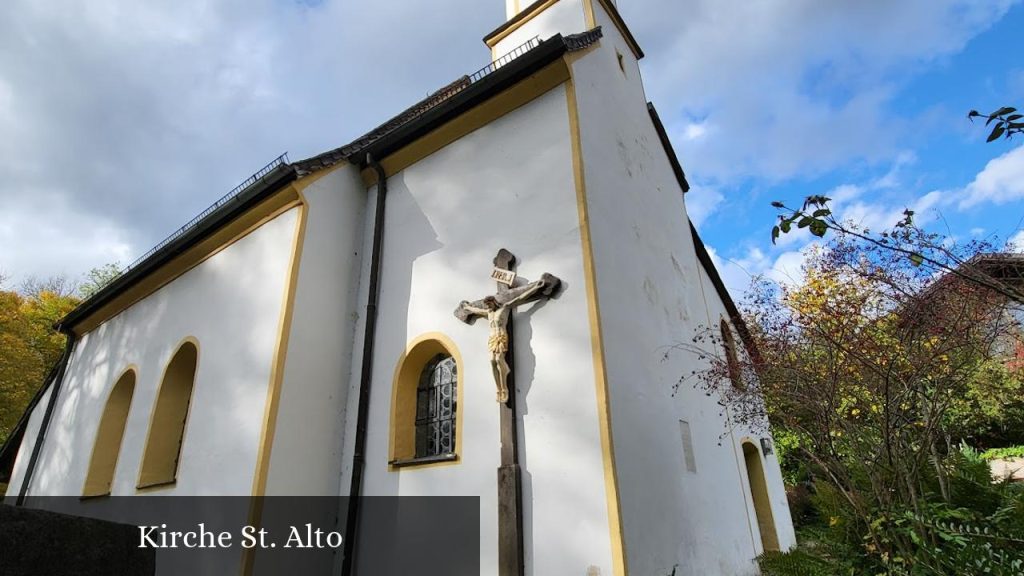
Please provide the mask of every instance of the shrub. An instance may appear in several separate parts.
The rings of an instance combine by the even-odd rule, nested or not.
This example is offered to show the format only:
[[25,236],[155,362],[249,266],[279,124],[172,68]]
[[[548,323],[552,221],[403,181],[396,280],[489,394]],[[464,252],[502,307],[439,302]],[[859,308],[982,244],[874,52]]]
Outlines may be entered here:
[[989,449],[982,453],[980,457],[987,461],[999,459],[1024,458],[1024,445],[1018,445],[1009,447]]

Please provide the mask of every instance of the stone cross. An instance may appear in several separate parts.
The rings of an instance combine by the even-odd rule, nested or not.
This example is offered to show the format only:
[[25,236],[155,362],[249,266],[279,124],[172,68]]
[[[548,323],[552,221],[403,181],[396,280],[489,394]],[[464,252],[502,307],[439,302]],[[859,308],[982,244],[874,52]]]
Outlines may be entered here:
[[558,278],[544,273],[539,280],[515,288],[515,257],[507,250],[501,249],[495,258],[492,277],[498,281],[497,294],[472,302],[462,301],[454,314],[465,323],[472,324],[477,317],[488,317],[489,329],[488,348],[500,406],[501,464],[498,470],[498,519],[499,576],[523,576],[524,570],[522,519],[522,499],[518,453],[518,440],[515,402],[516,398],[512,361],[514,357],[514,344],[512,314],[516,306],[552,296],[560,289],[562,283]]
[[502,404],[509,403],[508,379],[511,369],[507,358],[510,344],[508,325],[511,312],[516,306],[544,298],[550,298],[560,287],[561,281],[553,275],[544,273],[539,280],[514,288],[505,286],[506,278],[516,278],[512,269],[516,258],[509,252],[503,248],[495,259],[496,273],[491,275],[496,277],[500,275],[498,293],[473,302],[462,301],[455,312],[456,317],[470,325],[478,317],[487,317],[489,326],[488,350],[491,356],[490,360],[497,391],[497,401]]

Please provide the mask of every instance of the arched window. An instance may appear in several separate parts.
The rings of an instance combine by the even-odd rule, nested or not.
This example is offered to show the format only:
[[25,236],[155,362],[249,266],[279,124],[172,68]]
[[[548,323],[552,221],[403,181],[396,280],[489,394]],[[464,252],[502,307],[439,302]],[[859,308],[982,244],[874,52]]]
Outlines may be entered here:
[[416,423],[416,458],[422,458],[452,454],[455,450],[455,428],[457,380],[457,366],[451,355],[437,354],[425,367],[421,375],[417,392]]
[[457,461],[461,451],[461,428],[462,362],[457,349],[450,339],[440,333],[429,333],[416,338],[409,346],[398,362],[392,393],[391,431],[388,462],[392,469],[403,467]]
[[197,366],[198,350],[194,342],[186,341],[177,351],[166,368],[158,393],[152,417],[141,468],[138,487],[142,488],[173,483],[176,479]]
[[725,352],[728,372],[729,377],[732,383],[736,388],[743,389],[744,385],[742,378],[741,369],[736,350],[736,346],[731,329],[727,321],[723,318],[720,322],[720,327],[722,343]]
[[779,544],[769,497],[761,456],[756,446],[750,442],[745,441],[742,445],[749,486],[761,540],[763,551],[779,551]]
[[101,417],[83,490],[83,497],[105,496],[110,494],[111,488],[136,381],[135,371],[129,368],[115,383],[108,398]]

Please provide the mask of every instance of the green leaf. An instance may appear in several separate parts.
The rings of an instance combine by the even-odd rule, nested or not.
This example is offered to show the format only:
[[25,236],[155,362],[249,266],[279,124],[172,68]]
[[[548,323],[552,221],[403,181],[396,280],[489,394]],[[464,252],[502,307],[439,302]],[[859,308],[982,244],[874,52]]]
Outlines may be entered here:
[[817,218],[821,218],[827,216],[831,214],[831,210],[824,208],[815,211],[812,215],[812,217]]
[[1005,121],[1011,122],[1017,120],[1021,118],[1024,118],[1024,115],[1020,114],[1015,114],[1008,116]]
[[814,220],[810,225],[810,232],[814,235],[818,237],[823,237],[825,234],[828,228],[827,224],[821,220]]
[[1002,107],[989,116],[1001,116],[1015,112],[1016,112],[1016,108],[1010,107]]
[[912,253],[909,258],[912,264],[916,267],[920,266],[924,262],[924,258],[921,254],[917,253]]
[[773,246],[775,244],[780,235],[780,230],[779,226],[774,226],[771,234]]
[[784,208],[784,204],[782,202],[778,201],[771,201],[771,206],[775,208],[780,209]]
[[987,142],[991,142],[997,139],[1002,136],[1005,130],[1004,126],[1000,124],[994,127],[991,133],[987,139]]
[[976,110],[971,109],[968,114],[968,118],[972,118],[977,117],[982,115]]
[[781,222],[780,227],[782,232],[785,233],[789,233],[791,228],[791,221],[787,220],[785,220]]
[[802,229],[810,225],[815,219],[808,216],[804,216],[798,223],[798,228]]

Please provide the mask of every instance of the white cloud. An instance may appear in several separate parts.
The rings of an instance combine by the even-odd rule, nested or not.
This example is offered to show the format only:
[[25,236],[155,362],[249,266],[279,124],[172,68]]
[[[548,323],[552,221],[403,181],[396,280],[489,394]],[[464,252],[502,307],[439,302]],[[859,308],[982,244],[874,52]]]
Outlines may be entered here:
[[972,207],[985,202],[990,202],[998,205],[1024,199],[1024,146],[1019,146],[986,163],[985,167],[966,188],[963,192],[963,196],[959,203],[961,209]]
[[700,123],[689,123],[684,126],[683,133],[683,137],[687,140],[696,140],[705,136],[708,131],[708,125],[705,121]]
[[643,62],[647,89],[673,134],[684,134],[690,118],[701,118],[715,126],[715,131],[680,148],[689,165],[698,167],[702,177],[730,181],[750,176],[778,180],[818,173],[856,161],[881,162],[905,148],[904,139],[927,128],[932,113],[926,108],[910,117],[892,110],[891,101],[904,83],[932,63],[962,50],[968,41],[1001,18],[1016,0],[908,0],[900,2],[821,2],[817,0],[793,0],[785,2],[734,0],[652,0],[624,3],[620,8],[649,55]]
[[0,274],[19,281],[33,276],[41,278],[60,275],[76,281],[81,275],[92,268],[115,262],[125,265],[137,255],[139,247],[131,241],[121,226],[109,219],[76,210],[66,202],[64,194],[45,193],[6,204],[0,215]]
[[[489,61],[480,36],[505,21],[501,0],[447,0],[441,3],[366,2],[354,13],[349,2],[330,0],[314,5],[274,0],[182,0],[170,3],[103,0],[76,3],[8,0],[0,24],[0,135],[0,268],[26,274],[77,273],[112,259],[130,260],[285,149],[295,158],[315,154],[350,140],[444,83]],[[635,0],[619,7],[649,56],[643,62],[647,92],[658,105],[685,161],[706,185],[687,199],[694,221],[706,220],[724,201],[715,182],[752,176],[776,179],[811,174],[859,159],[883,162],[904,150],[899,135],[907,122],[886,111],[905,74],[958,50],[1005,13],[1013,0],[910,0],[898,3],[740,0]],[[896,182],[898,165],[875,186]]]
[[800,285],[804,280],[803,264],[812,251],[820,248],[820,242],[805,240],[804,244],[795,249],[783,251],[775,256],[767,254],[757,247],[748,247],[745,253],[735,258],[722,258],[713,247],[706,247],[726,287],[735,300],[740,300],[754,278],[762,276],[777,283],[787,285]]
[[692,222],[699,228],[706,220],[706,219],[718,209],[724,201],[724,197],[716,188],[697,185],[692,185],[689,191],[685,194],[685,199],[687,214]]
[[1024,253],[1024,230],[1020,230],[1015,234],[1008,240],[1008,248],[1014,251]]
[[[72,3],[8,0],[0,24],[0,212],[4,246],[0,247],[0,268],[12,274],[78,274],[112,259],[130,260],[184,223],[265,163],[287,149],[294,160],[341,145],[453,79],[486,63],[490,55],[479,37],[505,20],[501,1],[447,0],[443,7],[430,3],[369,3],[355,13],[347,2],[331,0],[313,6],[275,0],[182,0],[174,2],[93,1]],[[380,30],[387,28],[387,42],[380,41]],[[52,211],[36,199],[45,197]]]
[[884,175],[871,182],[871,189],[893,189],[899,187],[901,183],[900,177],[903,170],[908,166],[914,164],[917,160],[916,154],[911,151],[903,151],[897,157],[889,171]]

